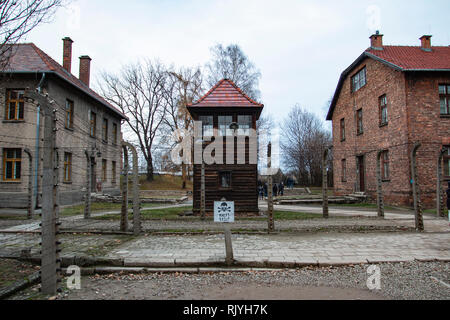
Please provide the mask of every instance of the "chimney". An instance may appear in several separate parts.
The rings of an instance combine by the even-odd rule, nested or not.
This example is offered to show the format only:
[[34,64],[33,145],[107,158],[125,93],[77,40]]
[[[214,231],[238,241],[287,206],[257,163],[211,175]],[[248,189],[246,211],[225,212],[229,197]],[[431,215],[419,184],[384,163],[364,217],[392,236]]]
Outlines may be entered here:
[[87,55],[79,57],[80,61],[79,67],[79,79],[85,84],[89,87],[90,77],[90,66],[91,58],[88,56]]
[[424,35],[420,38],[421,42],[421,49],[425,51],[431,51],[431,35]]
[[376,33],[370,36],[371,42],[371,48],[375,50],[383,50],[383,44],[382,39],[383,35],[379,33],[378,29],[376,32]]
[[71,38],[70,37],[66,37],[62,39],[63,41],[63,68],[69,72],[70,73],[71,73],[71,69],[72,51],[72,44],[73,42]]

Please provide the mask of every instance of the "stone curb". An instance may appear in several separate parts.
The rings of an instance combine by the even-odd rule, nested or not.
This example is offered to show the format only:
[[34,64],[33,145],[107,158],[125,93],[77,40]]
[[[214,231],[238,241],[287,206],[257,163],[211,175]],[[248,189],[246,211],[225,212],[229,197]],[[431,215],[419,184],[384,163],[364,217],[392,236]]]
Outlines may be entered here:
[[18,281],[4,289],[0,290],[0,300],[2,300],[36,283],[40,280],[40,271],[38,271],[29,276],[27,279],[21,280]]

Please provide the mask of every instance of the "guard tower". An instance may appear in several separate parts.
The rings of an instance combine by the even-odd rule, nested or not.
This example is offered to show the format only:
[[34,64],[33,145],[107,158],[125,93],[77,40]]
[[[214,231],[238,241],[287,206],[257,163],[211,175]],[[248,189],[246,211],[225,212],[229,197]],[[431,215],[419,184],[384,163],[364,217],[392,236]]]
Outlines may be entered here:
[[[215,148],[214,153],[216,159],[213,164],[205,162],[205,200],[206,214],[213,214],[214,206],[214,201],[220,201],[223,197],[228,201],[235,201],[235,215],[250,215],[258,213],[257,173],[256,138],[254,134],[256,128],[256,122],[259,118],[264,105],[256,102],[250,98],[230,80],[222,79],[201,98],[197,101],[186,106],[194,121],[201,121],[201,129],[194,141],[201,139],[200,144],[205,152],[211,143],[223,141],[223,149]],[[194,160],[193,185],[193,214],[199,214],[201,205],[201,164]]]

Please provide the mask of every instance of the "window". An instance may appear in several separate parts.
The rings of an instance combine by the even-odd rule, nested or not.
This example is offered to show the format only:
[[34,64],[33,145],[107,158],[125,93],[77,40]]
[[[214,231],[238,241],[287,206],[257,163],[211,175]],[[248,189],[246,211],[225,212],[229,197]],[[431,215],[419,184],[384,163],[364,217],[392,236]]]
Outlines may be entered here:
[[19,181],[21,177],[21,149],[13,148],[4,148],[3,151],[3,181]]
[[109,141],[108,140],[108,121],[105,117],[103,120],[102,131],[102,140],[105,142]]
[[116,144],[117,144],[117,124],[115,123],[113,123],[113,143]]
[[104,183],[107,179],[107,161],[106,159],[102,159],[102,180]]
[[71,181],[72,165],[72,154],[70,153],[65,152],[64,155],[64,182],[69,182]]
[[345,141],[345,120],[343,117],[340,121],[340,137],[341,141]]
[[115,184],[116,182],[116,161],[112,161],[112,183]]
[[362,69],[354,75],[351,79],[352,88],[352,92],[356,92],[358,90],[366,84],[366,69],[365,67]]
[[5,120],[24,120],[24,90],[20,89],[8,89],[6,93],[6,111]]
[[238,135],[242,135],[249,136],[250,134],[250,130],[252,127],[252,115],[238,115]]
[[232,121],[232,116],[218,116],[218,123],[219,135],[222,136],[232,136],[233,134],[233,130],[229,128],[230,124],[234,121]]
[[200,116],[199,119],[202,123],[202,136],[206,137],[204,136],[210,137],[214,135],[213,124],[213,116]]
[[381,176],[382,180],[389,180],[389,152],[386,150],[381,153]]
[[90,135],[91,137],[95,137],[96,133],[96,113],[95,113],[91,111],[89,115],[90,131]]
[[220,172],[219,173],[219,184],[220,188],[231,188],[231,172],[229,171],[222,171]]
[[444,165],[444,175],[446,180],[450,180],[450,145],[446,145],[448,146],[444,146],[444,148],[447,148],[447,152],[445,153],[443,157]]
[[363,116],[362,109],[358,109],[360,110],[357,110],[357,134],[362,134],[363,132]]
[[342,159],[341,162],[341,180],[342,182],[346,182],[346,159]]
[[65,127],[71,129],[73,129],[73,125],[74,109],[74,105],[73,101],[67,100],[66,101],[66,112]]
[[439,85],[439,89],[440,107],[440,114],[443,115],[450,115],[450,85],[445,85],[441,84],[443,85]]
[[385,125],[388,123],[387,112],[387,100],[386,95],[382,95],[379,99],[379,106],[380,122],[380,126]]

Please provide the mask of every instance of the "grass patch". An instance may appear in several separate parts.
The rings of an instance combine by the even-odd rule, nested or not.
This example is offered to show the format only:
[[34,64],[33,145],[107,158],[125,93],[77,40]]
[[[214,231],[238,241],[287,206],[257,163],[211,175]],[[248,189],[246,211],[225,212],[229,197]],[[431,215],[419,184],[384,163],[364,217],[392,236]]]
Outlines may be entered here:
[[[353,207],[368,208],[372,208],[377,209],[377,205],[372,203],[359,203],[341,204],[336,204],[332,203],[334,204],[329,204],[330,207]],[[387,210],[393,210],[406,209],[404,208],[384,205],[384,209]]]
[[40,269],[35,267],[28,263],[20,262],[16,260],[8,259],[0,259],[0,288],[5,288],[20,280],[24,280],[30,275]]

